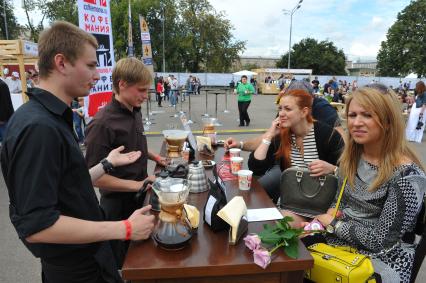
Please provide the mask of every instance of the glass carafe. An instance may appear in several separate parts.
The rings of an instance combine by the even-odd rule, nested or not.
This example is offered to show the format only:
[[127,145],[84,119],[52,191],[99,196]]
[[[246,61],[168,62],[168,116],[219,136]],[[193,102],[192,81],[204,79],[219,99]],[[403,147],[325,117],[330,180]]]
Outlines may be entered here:
[[161,208],[157,225],[153,234],[154,239],[160,247],[170,250],[178,250],[184,248],[189,242],[192,237],[192,229],[184,209],[184,203],[185,203],[189,193],[189,188],[187,180],[179,178],[170,178],[170,177],[159,183],[154,183],[153,188],[158,197]]

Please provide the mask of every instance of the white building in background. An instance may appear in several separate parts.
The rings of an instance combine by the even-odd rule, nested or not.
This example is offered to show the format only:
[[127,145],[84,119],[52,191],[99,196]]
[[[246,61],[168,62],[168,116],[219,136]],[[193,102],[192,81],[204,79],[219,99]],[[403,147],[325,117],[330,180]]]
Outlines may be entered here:
[[377,61],[375,60],[371,60],[367,61],[346,61],[346,64],[345,69],[347,72],[349,76],[360,76],[371,77],[375,77],[377,73]]

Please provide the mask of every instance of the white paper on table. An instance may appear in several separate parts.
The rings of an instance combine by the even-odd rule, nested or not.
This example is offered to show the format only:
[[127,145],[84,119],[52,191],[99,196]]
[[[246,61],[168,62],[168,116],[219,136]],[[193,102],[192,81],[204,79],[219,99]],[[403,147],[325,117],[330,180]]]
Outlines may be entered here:
[[251,209],[247,209],[247,214],[248,222],[266,221],[273,220],[281,219],[284,217],[283,216],[277,208],[272,207],[272,208]]

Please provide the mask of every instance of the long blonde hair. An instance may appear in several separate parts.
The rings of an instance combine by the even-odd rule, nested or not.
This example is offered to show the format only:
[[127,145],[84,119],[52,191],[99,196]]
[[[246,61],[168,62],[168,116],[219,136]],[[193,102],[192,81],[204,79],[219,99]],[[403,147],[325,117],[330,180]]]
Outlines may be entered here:
[[[404,158],[408,158],[423,169],[423,166],[413,150],[409,146],[405,139],[404,130],[404,121],[398,102],[396,94],[393,91],[382,85],[373,85],[370,87],[358,88],[347,100],[345,113],[347,118],[350,102],[355,101],[372,114],[373,119],[377,122],[381,129],[381,135],[383,136],[381,148],[379,165],[377,177],[370,186],[369,191],[374,191],[381,185],[391,178],[394,170],[401,162]],[[342,154],[340,158],[340,171],[343,176],[347,176],[349,184],[353,187],[359,161],[363,152],[363,145],[356,143],[347,130],[345,138],[345,146]]]

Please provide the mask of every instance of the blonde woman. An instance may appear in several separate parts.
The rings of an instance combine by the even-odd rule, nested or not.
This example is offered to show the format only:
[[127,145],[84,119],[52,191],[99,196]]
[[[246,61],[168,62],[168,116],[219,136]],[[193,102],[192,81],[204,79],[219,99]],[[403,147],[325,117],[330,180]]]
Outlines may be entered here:
[[370,255],[376,273],[380,275],[382,282],[410,282],[415,246],[411,237],[423,201],[426,179],[423,167],[414,152],[408,147],[404,137],[404,125],[396,94],[382,85],[378,84],[356,90],[348,100],[346,110],[348,129],[345,146],[340,160],[339,175],[340,185],[344,177],[348,177],[341,204],[339,218],[333,219],[333,208],[329,209],[328,213],[316,217],[326,227],[328,232],[325,240],[329,243],[340,245],[348,245],[356,248],[362,253]]

